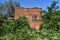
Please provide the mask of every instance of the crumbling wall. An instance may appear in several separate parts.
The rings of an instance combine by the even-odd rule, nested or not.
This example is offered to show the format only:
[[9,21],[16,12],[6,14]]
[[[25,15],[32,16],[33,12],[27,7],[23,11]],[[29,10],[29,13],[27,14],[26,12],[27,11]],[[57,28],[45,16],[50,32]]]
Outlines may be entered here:
[[32,29],[40,29],[42,24],[41,23],[41,10],[43,9],[39,8],[16,8],[15,11],[14,19],[17,19],[21,16],[27,16],[30,26]]

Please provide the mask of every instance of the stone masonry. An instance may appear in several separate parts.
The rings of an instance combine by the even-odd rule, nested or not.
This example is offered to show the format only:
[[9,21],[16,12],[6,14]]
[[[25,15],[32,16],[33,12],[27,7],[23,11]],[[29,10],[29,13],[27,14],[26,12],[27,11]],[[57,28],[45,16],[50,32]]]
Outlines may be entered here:
[[22,16],[26,16],[27,17],[31,28],[34,29],[40,29],[42,24],[41,21],[41,13],[42,9],[40,8],[15,8],[14,20],[15,19],[17,19]]

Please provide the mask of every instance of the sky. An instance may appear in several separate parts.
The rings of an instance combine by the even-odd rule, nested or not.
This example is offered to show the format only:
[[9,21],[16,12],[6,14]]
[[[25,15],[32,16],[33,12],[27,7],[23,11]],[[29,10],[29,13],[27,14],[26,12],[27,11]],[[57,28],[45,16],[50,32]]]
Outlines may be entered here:
[[[57,6],[58,4],[60,8],[60,0],[13,0],[13,3],[15,1],[20,3],[20,6],[26,8],[31,8],[35,7],[45,9],[47,9],[47,6],[50,6],[53,1],[58,1],[58,2]],[[0,2],[4,3],[4,1],[7,1],[8,3],[8,0],[0,0]]]

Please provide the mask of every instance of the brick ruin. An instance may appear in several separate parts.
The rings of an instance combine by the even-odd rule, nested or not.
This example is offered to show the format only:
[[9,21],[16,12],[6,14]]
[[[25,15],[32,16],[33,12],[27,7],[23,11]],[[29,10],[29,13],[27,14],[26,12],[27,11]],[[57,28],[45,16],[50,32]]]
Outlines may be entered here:
[[40,29],[42,24],[41,21],[41,13],[42,9],[40,8],[15,8],[14,20],[15,19],[17,19],[21,16],[26,16],[27,17],[31,28],[34,29]]

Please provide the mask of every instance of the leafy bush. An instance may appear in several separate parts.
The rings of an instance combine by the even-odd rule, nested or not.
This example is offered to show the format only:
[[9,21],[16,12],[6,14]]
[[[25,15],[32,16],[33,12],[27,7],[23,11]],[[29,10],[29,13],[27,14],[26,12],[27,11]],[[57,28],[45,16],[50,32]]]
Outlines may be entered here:
[[[48,30],[43,28],[42,30],[32,30],[29,26],[28,19],[27,21],[25,17],[20,17],[19,19],[11,21],[5,20],[7,21],[4,21],[3,25],[0,29],[1,29],[0,34],[0,40],[60,40],[60,31],[56,31],[51,29]],[[20,21],[21,21],[21,22],[20,23]]]
[[18,30],[16,29],[20,29],[22,27],[28,27],[29,25],[28,20],[24,17],[20,17],[19,19],[11,21],[5,20],[2,26],[1,28],[0,26],[0,31],[1,29],[0,34],[0,35],[4,35],[8,33],[14,33]]

